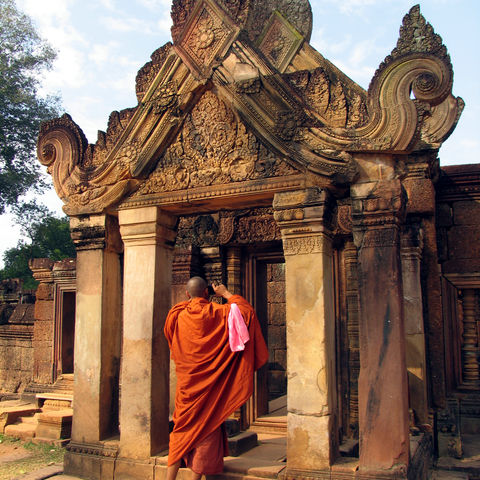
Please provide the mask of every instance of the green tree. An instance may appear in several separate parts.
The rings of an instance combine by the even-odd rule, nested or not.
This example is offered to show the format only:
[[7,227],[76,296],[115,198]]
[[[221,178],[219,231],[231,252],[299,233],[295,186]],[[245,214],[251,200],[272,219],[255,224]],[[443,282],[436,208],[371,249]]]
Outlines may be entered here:
[[16,247],[6,250],[3,257],[5,267],[0,271],[0,280],[11,278],[19,278],[23,280],[25,289],[34,289],[38,283],[34,280],[28,265],[29,260],[33,258],[49,258],[53,260],[59,260],[71,257],[75,257],[76,253],[70,234],[69,222],[67,217],[59,218],[55,216],[44,207],[37,205],[33,202],[17,207],[17,215],[20,214],[22,229],[22,233],[28,237],[28,241],[20,240]]
[[14,205],[19,202],[19,197],[29,191],[42,192],[46,187],[46,178],[41,172],[39,163],[35,157],[35,149],[40,123],[45,120],[58,116],[59,100],[55,97],[41,98],[38,92],[42,72],[50,68],[56,55],[53,49],[39,37],[30,19],[16,8],[14,0],[0,0],[0,214],[4,213],[6,207]]

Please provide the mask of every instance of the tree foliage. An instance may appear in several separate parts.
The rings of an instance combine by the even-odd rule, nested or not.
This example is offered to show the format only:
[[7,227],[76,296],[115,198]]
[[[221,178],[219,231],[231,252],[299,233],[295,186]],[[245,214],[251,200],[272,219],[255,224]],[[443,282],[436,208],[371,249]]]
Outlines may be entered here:
[[20,240],[16,247],[7,250],[3,256],[5,267],[0,272],[0,280],[11,278],[19,278],[23,280],[25,288],[31,289],[36,287],[36,283],[28,266],[29,260],[33,258],[49,258],[53,260],[59,260],[71,257],[75,257],[76,253],[70,234],[69,222],[67,217],[59,218],[55,216],[44,207],[39,206],[32,202],[18,207],[18,213],[23,220],[22,227],[23,234],[27,236],[29,240]]
[[53,97],[41,98],[38,92],[41,73],[52,66],[52,62],[56,55],[53,49],[39,37],[29,17],[18,11],[13,0],[0,0],[0,214],[5,213],[5,208],[16,204],[20,196],[31,190],[39,192],[45,188],[46,183],[35,155],[35,149],[40,123],[44,120],[58,116],[58,99]]

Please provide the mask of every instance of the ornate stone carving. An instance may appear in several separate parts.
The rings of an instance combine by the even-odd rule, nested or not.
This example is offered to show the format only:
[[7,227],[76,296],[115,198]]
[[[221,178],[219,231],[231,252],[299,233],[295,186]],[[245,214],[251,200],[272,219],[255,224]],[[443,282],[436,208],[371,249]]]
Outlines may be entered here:
[[247,23],[245,27],[251,40],[254,41],[258,39],[273,13],[278,12],[308,41],[310,38],[312,30],[312,14],[309,0],[254,0],[250,8]]
[[96,166],[91,160],[91,152],[88,148],[87,141],[81,129],[74,123],[69,115],[66,114],[62,117],[42,124],[37,147],[38,158],[52,176],[55,188],[59,197],[65,202],[64,210],[69,214],[97,212],[118,201],[130,190],[136,185],[135,180],[125,179],[126,173],[122,166],[113,164]]
[[302,44],[303,38],[288,22],[278,11],[275,11],[267,24],[259,42],[260,49],[275,68],[282,73],[284,72]]
[[[174,0],[172,4],[171,14],[173,22],[172,30],[171,31],[174,42],[180,41],[181,35],[186,25],[188,19],[194,8],[196,2],[192,0]],[[224,9],[226,13],[240,25],[243,25],[246,18],[247,9],[250,2],[247,0],[220,0],[216,3]]]
[[270,208],[260,208],[258,209],[253,209],[229,212],[220,211],[220,225],[219,240],[220,244],[235,243],[244,244],[260,242],[267,242],[281,239],[281,235],[278,226],[273,217],[273,210]]
[[159,115],[164,113],[165,111],[174,106],[178,103],[178,89],[176,81],[170,81],[163,85],[156,91],[154,96],[149,100],[149,103],[152,107],[154,113]]
[[138,101],[140,102],[159,71],[163,65],[169,53],[172,46],[171,41],[162,46],[151,54],[151,61],[146,63],[138,72],[136,78],[136,93]]
[[352,232],[351,206],[348,204],[344,204],[342,205],[338,205],[337,210],[337,224],[339,233],[344,234],[351,234]]
[[175,41],[176,48],[179,54],[182,58],[190,67],[203,76],[209,77],[213,65],[217,58],[223,57],[238,33],[238,29],[232,21],[223,12],[213,0],[201,0],[196,4],[188,18],[183,31]]
[[[247,31],[251,40],[256,41],[261,34],[265,26],[273,12],[277,11],[291,23],[297,31],[309,40],[312,29],[312,15],[309,0],[297,0],[293,1],[289,0],[217,0],[216,4],[225,11],[232,20],[241,28]],[[190,0],[174,0],[172,4],[171,16],[173,21],[172,31],[172,37],[175,43],[179,42],[183,32],[186,27],[188,20],[194,9],[196,1]]]
[[323,251],[324,240],[321,236],[317,235],[315,236],[311,236],[293,237],[285,238],[283,242],[283,249],[285,255],[294,255],[315,253],[319,253]]
[[[370,84],[368,92],[369,98],[373,102],[369,122],[364,129],[357,132],[357,138],[351,149],[394,150],[411,150],[420,139],[425,118],[433,117],[428,123],[429,141],[433,143],[442,142],[453,130],[463,107],[463,101],[454,98],[451,94],[453,79],[453,72],[450,59],[439,35],[435,34],[431,25],[426,22],[417,5],[404,17],[397,46],[379,67]],[[409,101],[411,92],[417,101]]]
[[218,184],[236,182],[297,173],[284,162],[279,160],[260,145],[253,134],[248,132],[245,127],[223,101],[211,92],[206,92],[185,121],[183,130],[168,149],[150,177],[135,195],[139,196],[164,191],[171,191]]

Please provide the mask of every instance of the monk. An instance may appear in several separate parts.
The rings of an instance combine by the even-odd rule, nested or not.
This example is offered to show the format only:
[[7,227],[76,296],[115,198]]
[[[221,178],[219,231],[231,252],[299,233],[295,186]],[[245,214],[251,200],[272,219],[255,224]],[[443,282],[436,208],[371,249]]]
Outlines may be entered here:
[[[227,299],[225,306],[210,301],[206,281],[199,277],[193,277],[187,282],[186,289],[188,300],[175,305],[168,314],[164,330],[176,366],[177,382],[173,419],[174,427],[170,435],[167,480],[175,480],[182,458],[193,473],[192,480],[199,480],[202,474],[220,474],[223,470],[223,458],[227,453],[227,444],[224,421],[251,396],[253,389],[253,373],[267,361],[268,353],[254,309],[242,296],[231,294],[224,285],[212,285],[216,295]],[[240,311],[245,323],[248,339],[240,351],[232,351],[229,334],[230,310]]]

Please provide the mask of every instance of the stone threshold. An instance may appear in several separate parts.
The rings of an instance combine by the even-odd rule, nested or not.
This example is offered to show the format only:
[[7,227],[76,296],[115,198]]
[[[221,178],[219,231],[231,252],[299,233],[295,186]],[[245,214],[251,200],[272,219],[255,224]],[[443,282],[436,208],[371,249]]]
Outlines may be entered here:
[[[431,457],[430,453],[431,439],[429,435],[421,435],[410,438],[411,450],[411,462],[408,474],[396,470],[371,473],[362,473],[358,471],[358,458],[350,457],[340,457],[329,470],[321,471],[297,472],[293,471],[287,472],[286,465],[286,436],[277,434],[259,433],[257,446],[237,457],[225,457],[224,472],[220,475],[208,476],[207,480],[270,480],[299,476],[320,480],[327,479],[357,479],[420,480],[426,479]],[[78,452],[67,452],[67,458],[65,472],[70,475],[79,475],[75,478],[88,479],[111,480],[119,478],[150,480],[163,480],[166,474],[168,458],[166,454],[156,456],[143,460],[135,460],[116,456],[115,452],[118,444],[118,440],[104,442],[105,455],[107,450],[111,451],[111,456],[100,456]],[[178,475],[178,480],[191,480],[191,471],[185,468],[181,468]]]

